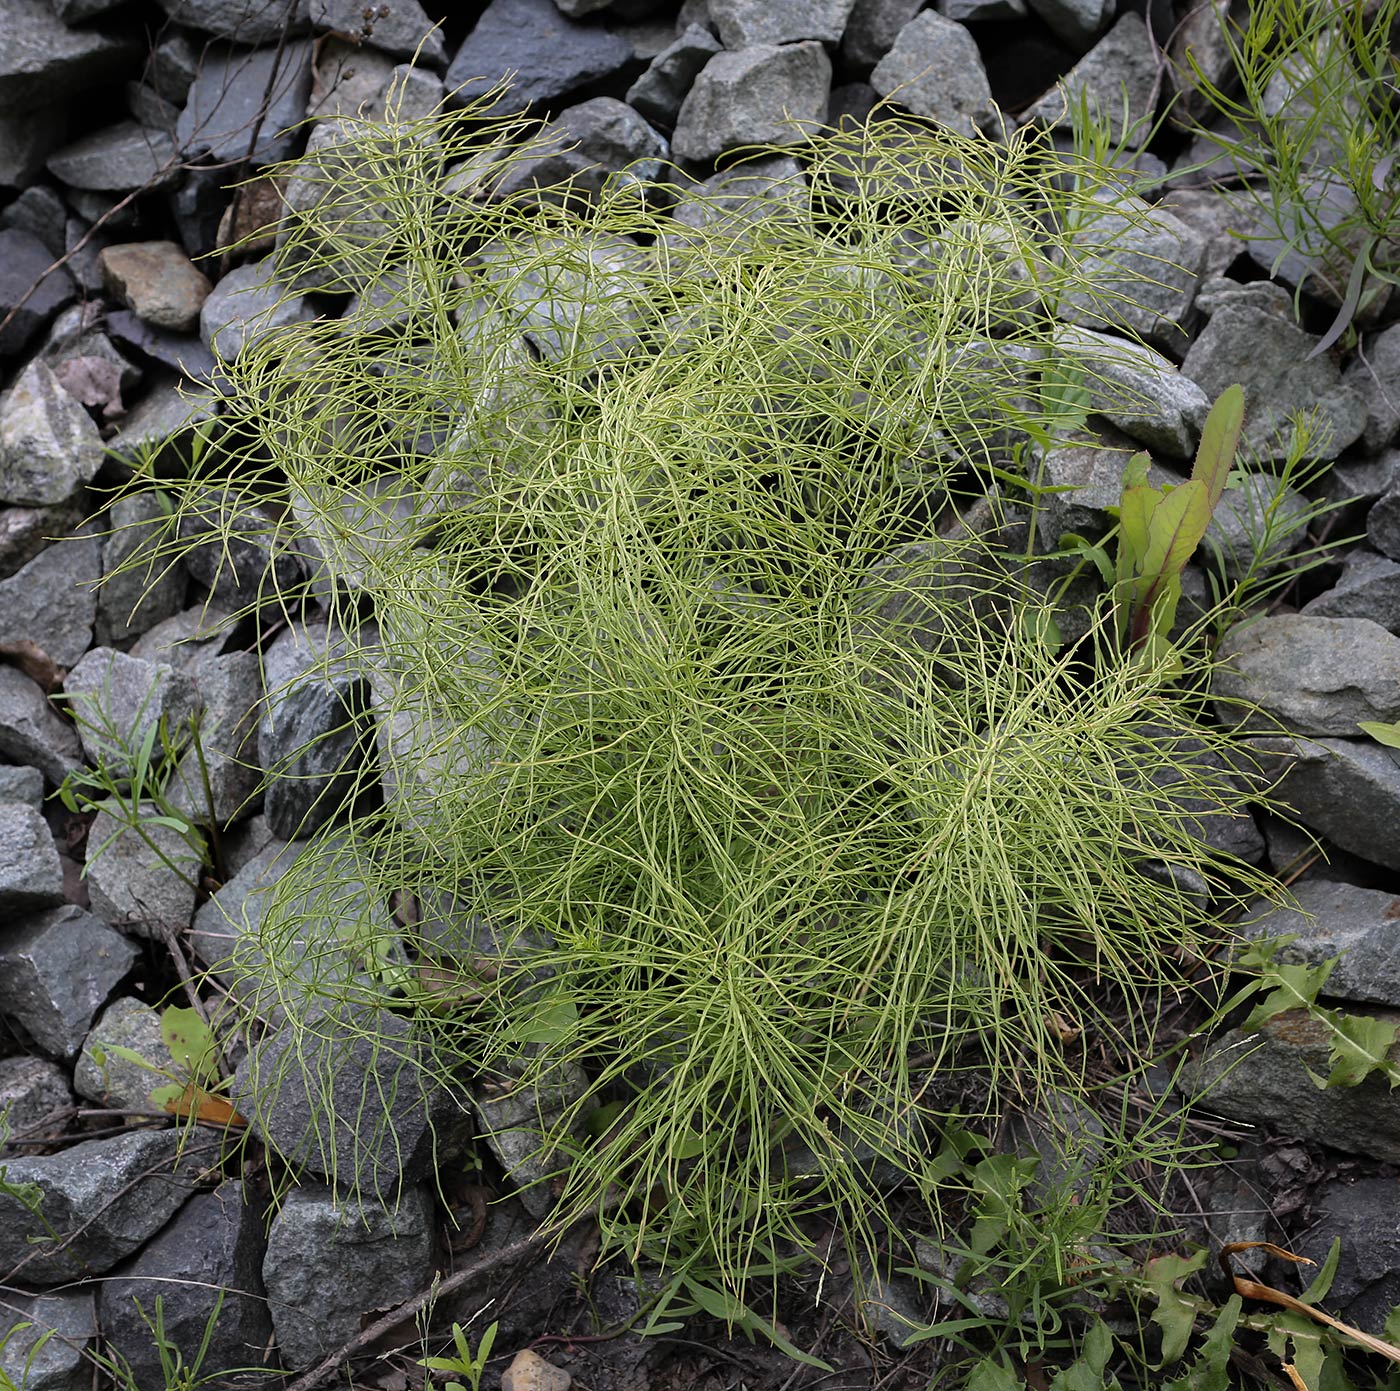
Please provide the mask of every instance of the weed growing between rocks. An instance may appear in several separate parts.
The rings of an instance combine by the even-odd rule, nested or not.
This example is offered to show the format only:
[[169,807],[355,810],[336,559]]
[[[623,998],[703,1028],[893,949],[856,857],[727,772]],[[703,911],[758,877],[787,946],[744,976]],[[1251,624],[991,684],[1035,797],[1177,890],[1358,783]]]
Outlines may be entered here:
[[[223,348],[240,446],[216,446],[178,494],[169,547],[202,555],[213,591],[272,622],[320,605],[325,637],[304,666],[341,692],[371,766],[324,767],[305,749],[271,779],[328,778],[305,804],[305,844],[262,927],[217,964],[253,1045],[230,1100],[262,1135],[281,1088],[322,1076],[301,1146],[282,1156],[392,1200],[399,1172],[393,1117],[411,1090],[433,1109],[469,1090],[500,1160],[550,1234],[596,1222],[604,1258],[639,1264],[672,1300],[744,1321],[752,1282],[845,1252],[858,1273],[988,1197],[975,1160],[1006,1115],[1081,1114],[1098,1080],[1144,1067],[1162,1006],[1177,999],[1233,908],[1277,889],[1262,873],[1210,848],[1208,829],[1260,795],[1230,738],[1204,716],[1210,615],[1146,651],[1120,648],[1108,589],[1071,645],[1059,639],[1046,589],[1064,572],[1037,552],[1024,505],[1038,456],[1082,419],[1084,382],[1100,410],[1133,406],[1106,338],[1057,332],[1056,305],[1115,307],[1093,270],[1103,168],[1070,160],[1030,129],[999,143],[904,125],[819,136],[801,155],[763,150],[706,189],[683,189],[652,168],[598,181],[539,138],[504,152],[522,129],[481,103],[449,119],[318,126],[307,159],[286,169],[289,215],[275,259],[282,303]],[[1100,1258],[1069,1197],[1026,1240],[1020,1270]],[[1135,1126],[1095,1141],[1125,1158],[1088,1210],[1103,1218],[1130,1183]],[[335,1075],[367,1038],[376,1066]],[[307,904],[339,906],[335,932]]]

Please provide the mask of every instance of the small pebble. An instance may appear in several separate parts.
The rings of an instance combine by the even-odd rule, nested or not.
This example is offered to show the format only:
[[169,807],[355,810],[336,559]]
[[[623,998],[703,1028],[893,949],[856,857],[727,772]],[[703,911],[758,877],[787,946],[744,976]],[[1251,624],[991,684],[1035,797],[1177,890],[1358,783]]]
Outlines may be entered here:
[[569,1372],[550,1363],[531,1350],[525,1349],[517,1354],[501,1379],[501,1391],[567,1391],[573,1381]]

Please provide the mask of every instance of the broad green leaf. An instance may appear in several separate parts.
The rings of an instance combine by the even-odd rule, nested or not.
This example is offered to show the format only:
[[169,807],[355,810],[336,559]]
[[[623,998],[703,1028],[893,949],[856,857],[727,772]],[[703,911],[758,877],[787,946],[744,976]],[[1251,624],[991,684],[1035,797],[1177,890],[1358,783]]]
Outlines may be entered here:
[[1056,1373],[1050,1384],[1050,1391],[1106,1391],[1105,1368],[1113,1350],[1113,1336],[1102,1320],[1096,1318],[1089,1327],[1078,1357],[1070,1366]]
[[1201,483],[1205,488],[1207,522],[1223,494],[1236,455],[1244,417],[1244,393],[1240,384],[1233,384],[1220,394],[1212,406],[1202,430],[1201,439],[1191,476],[1192,481]]
[[686,1288],[699,1306],[708,1314],[727,1323],[739,1323],[749,1314],[747,1307],[735,1295],[703,1282],[687,1277],[685,1283]]
[[559,992],[545,1000],[527,1017],[513,1021],[508,1031],[510,1038],[516,1043],[539,1044],[545,1046],[556,1046],[570,1037],[578,1023],[577,1009],[573,999]]
[[1380,1071],[1389,1079],[1392,1089],[1400,1082],[1400,1068],[1390,1061],[1389,1054],[1395,1045],[1400,1027],[1371,1016],[1347,1014],[1339,1011],[1326,1011],[1324,1016],[1332,1028],[1331,1055],[1334,1067],[1326,1082],[1327,1087],[1347,1088],[1356,1086],[1374,1071]]
[[1147,584],[1141,595],[1141,603],[1151,605],[1165,582],[1179,578],[1181,570],[1197,548],[1210,521],[1210,503],[1205,484],[1192,480],[1178,486],[1166,493],[1149,518],[1148,543],[1140,565],[1141,577]]
[[192,1008],[170,1006],[163,1011],[161,1017],[161,1035],[177,1072],[195,1081],[202,1081],[217,1072],[215,1044],[212,1034],[202,1017]]
[[1117,560],[1117,582],[1126,585],[1140,570],[1140,562],[1148,547],[1149,521],[1155,505],[1162,496],[1159,490],[1142,485],[1124,488],[1121,496],[1119,514],[1119,534]]
[[125,1046],[112,1043],[107,1043],[104,1048],[107,1053],[161,1076],[170,1076],[169,1069],[152,1062],[133,1050]]
[[1300,1301],[1309,1305],[1314,1305],[1326,1297],[1330,1289],[1338,1267],[1342,1247],[1341,1238],[1334,1238],[1327,1257],[1306,1290],[1299,1297]]
[[1182,1376],[1164,1384],[1159,1391],[1230,1391],[1229,1358],[1242,1307],[1241,1296],[1235,1295],[1222,1307],[1195,1360],[1189,1370]]
[[1302,964],[1274,964],[1262,975],[1261,984],[1270,988],[1270,992],[1254,1008],[1240,1026],[1246,1031],[1256,1029],[1269,1019],[1290,1009],[1313,1007],[1321,989],[1337,963],[1337,958],[1332,958],[1312,967]]
[[1208,1252],[1202,1250],[1189,1257],[1167,1255],[1149,1261],[1144,1272],[1144,1278],[1157,1304],[1149,1317],[1162,1332],[1162,1359],[1159,1365],[1164,1367],[1178,1360],[1184,1352],[1194,1329],[1198,1308],[1196,1301],[1180,1293],[1176,1283],[1203,1268]]
[[965,1383],[965,1391],[1024,1391],[1024,1382],[1001,1361],[987,1358],[977,1364],[968,1377]]
[[[1325,1349],[1321,1376],[1316,1384],[1309,1384],[1309,1391],[1359,1391],[1347,1374],[1342,1351],[1335,1347],[1329,1347]],[[1383,1385],[1387,1387],[1394,1387],[1396,1374],[1393,1368],[1390,1377]]]
[[1369,721],[1358,724],[1360,729],[1378,742],[1388,747],[1400,749],[1400,723],[1389,724]]

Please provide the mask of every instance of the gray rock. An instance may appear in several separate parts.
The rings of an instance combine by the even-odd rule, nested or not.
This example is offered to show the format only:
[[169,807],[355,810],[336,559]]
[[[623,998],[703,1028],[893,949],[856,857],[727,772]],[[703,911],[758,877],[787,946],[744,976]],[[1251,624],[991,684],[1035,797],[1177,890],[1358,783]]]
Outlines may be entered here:
[[384,119],[391,123],[418,121],[439,113],[444,105],[446,89],[440,78],[408,62],[394,67],[365,114],[376,120]]
[[234,619],[228,612],[211,603],[189,608],[153,627],[132,645],[129,655],[159,664],[170,665],[189,672],[206,658],[221,652],[234,627]]
[[173,519],[154,492],[133,494],[114,503],[111,510],[111,532],[102,545],[103,579],[97,593],[95,641],[106,647],[128,642],[183,610],[189,574],[167,550],[175,532]]
[[927,9],[903,26],[893,47],[874,68],[869,82],[880,95],[894,100],[914,113],[969,136],[995,128],[996,114],[982,60],[974,40],[965,27]]
[[200,325],[202,339],[212,353],[228,362],[234,362],[251,346],[279,328],[314,317],[304,297],[278,281],[273,259],[269,257],[234,269],[221,279],[201,308]]
[[1400,1299],[1400,1185],[1394,1176],[1329,1181],[1309,1193],[1308,1228],[1290,1248],[1320,1268],[1327,1259],[1333,1243],[1340,1239],[1341,1248],[1336,1270],[1327,1295],[1327,1312],[1377,1337],[1384,1337],[1388,1318]]
[[27,804],[39,810],[44,798],[44,777],[36,767],[0,765],[0,802],[13,802]]
[[[1297,490],[1283,485],[1273,476],[1251,473],[1226,490],[1213,513],[1203,543],[1218,556],[1227,576],[1238,579],[1259,558],[1256,574],[1264,576],[1279,568],[1288,556],[1302,547],[1307,541],[1306,529],[1301,526],[1285,539],[1280,529],[1300,522],[1309,509],[1309,502]],[[1255,555],[1267,528],[1278,527],[1280,537],[1269,549],[1267,563]]]
[[398,57],[411,58],[421,53],[421,60],[436,66],[447,61],[441,26],[435,27],[417,0],[392,0],[382,8],[369,8],[360,0],[310,0],[309,15],[313,26],[347,35],[370,48]]
[[1152,348],[1074,325],[1057,325],[1054,331],[1055,346],[1087,371],[1083,385],[1089,393],[1089,406],[1143,446],[1178,459],[1192,458],[1211,402],[1197,384],[1177,370],[1169,360]]
[[805,175],[797,161],[787,156],[775,155],[747,161],[710,177],[685,194],[673,209],[672,218],[682,231],[664,234],[667,246],[678,250],[686,244],[688,232],[712,229],[742,245],[745,225],[775,216],[796,222],[809,222],[809,192]]
[[1107,25],[1114,12],[1116,0],[1029,0],[1030,7],[1061,40],[1071,47],[1084,48]]
[[24,803],[0,801],[0,912],[13,918],[64,903],[63,874],[53,837],[40,811]]
[[96,610],[94,590],[101,576],[101,545],[94,536],[78,536],[49,546],[11,577],[0,582],[0,642],[34,641],[54,662],[71,668],[91,644]]
[[1400,918],[1400,897],[1388,892],[1358,887],[1352,884],[1318,879],[1301,883],[1292,889],[1293,903],[1283,908],[1257,903],[1258,915],[1241,921],[1235,929],[1246,939],[1297,938],[1279,950],[1277,961],[1315,966],[1333,957],[1341,957],[1323,987],[1323,993],[1331,998],[1400,1008],[1400,936],[1395,927]]
[[377,938],[390,941],[396,932],[386,906],[369,897],[363,885],[353,881],[353,867],[342,872],[330,858],[324,871],[296,866],[298,848],[274,839],[256,852],[195,916],[189,945],[240,1005],[273,1021],[283,1018],[282,1000],[296,996],[309,1008],[322,995],[342,993],[351,974],[349,954],[353,942]]
[[[283,1364],[292,1371],[305,1369],[358,1334],[367,1313],[400,1303],[421,1289],[434,1265],[436,1250],[431,1204],[426,1187],[406,1188],[393,1207],[341,1198],[330,1188],[306,1183],[288,1192],[269,1230],[262,1274]],[[326,1279],[326,1271],[335,1271],[335,1279]]]
[[1302,613],[1314,617],[1370,619],[1394,634],[1400,635],[1400,563],[1366,548],[1349,552],[1340,577],[1332,587],[1304,606]]
[[355,46],[332,33],[321,36],[316,70],[320,77],[307,116],[318,120],[351,117],[363,113],[372,115],[376,109],[382,110],[383,91],[393,77],[395,66],[393,59],[372,49]]
[[258,814],[229,828],[222,836],[222,850],[224,862],[228,876],[236,876],[257,856],[275,842],[264,815]]
[[92,1382],[92,1363],[87,1355],[88,1346],[98,1333],[93,1292],[89,1291],[25,1296],[9,1294],[0,1313],[0,1379],[24,1391],[88,1391]]
[[[1329,1058],[1331,1030],[1299,1009],[1274,1016],[1251,1035],[1233,1029],[1217,1040],[1195,1067],[1184,1074],[1185,1090],[1192,1095],[1203,1092],[1200,1109],[1238,1120],[1276,1128],[1287,1135],[1389,1163],[1400,1162],[1400,1107],[1395,1106],[1389,1084],[1376,1073],[1354,1088],[1318,1088],[1309,1072],[1325,1078],[1333,1068]],[[1400,1024],[1400,1014],[1370,1009],[1366,1013],[1390,1024]]]
[[185,546],[184,563],[195,580],[209,588],[216,607],[237,610],[295,604],[295,590],[304,582],[305,572],[294,542],[262,507],[230,490],[210,490],[188,504],[182,513],[178,530],[179,541]]
[[0,754],[15,761],[38,769],[49,784],[56,787],[83,762],[79,740],[73,726],[60,718],[38,686],[14,667],[0,663]]
[[820,44],[811,42],[792,45],[757,45],[735,53],[723,52],[712,58],[700,72],[681,108],[672,137],[673,152],[682,159],[708,161],[737,146],[756,144],[789,146],[803,143],[816,133],[825,118],[831,78],[831,63]]
[[19,354],[52,315],[73,298],[75,291],[73,279],[66,269],[49,270],[58,257],[29,232],[16,227],[0,229],[0,319],[14,314],[0,335],[0,356]]
[[25,920],[0,937],[0,1011],[19,1023],[42,1051],[57,1058],[72,1059],[78,1052],[95,1015],[136,960],[136,948],[89,913],[70,905]]
[[655,56],[647,69],[626,92],[626,101],[647,120],[668,128],[673,128],[684,100],[700,70],[721,48],[719,41],[703,26],[691,25],[673,42]]
[[610,97],[599,97],[567,108],[541,133],[538,152],[525,159],[514,160],[493,186],[492,196],[501,199],[517,196],[529,188],[552,190],[547,201],[597,200],[621,170],[647,182],[658,180],[669,151],[666,140],[627,104]]
[[1271,774],[1279,778],[1274,795],[1309,827],[1325,836],[1339,847],[1389,869],[1400,869],[1400,767],[1390,750],[1369,739],[1306,740],[1275,736],[1250,738],[1245,742],[1264,758]]
[[251,1048],[235,1073],[229,1097],[256,1136],[288,1163],[306,1168],[338,1187],[381,1201],[392,1198],[401,1185],[427,1176],[443,1138],[434,1132],[445,1123],[455,1105],[431,1069],[430,1059],[403,1016],[348,1000],[282,1029]]
[[[43,173],[46,160],[67,138],[70,128],[69,113],[63,104],[53,104],[19,116],[0,114],[0,186],[21,187],[31,192],[34,180]],[[64,248],[60,245],[57,254],[61,254]]]
[[178,1350],[185,1367],[195,1366],[207,1328],[213,1326],[202,1364],[242,1387],[259,1383],[231,1375],[240,1369],[265,1367],[273,1331],[261,1273],[266,1246],[262,1216],[242,1183],[228,1179],[213,1191],[194,1195],[138,1255],[101,1284],[98,1305],[105,1343],[130,1365],[138,1386],[162,1386],[164,1378],[156,1345],[136,1302],[149,1314],[157,1294],[162,1298],[164,1334]]
[[284,839],[303,838],[337,817],[348,813],[364,774],[364,758],[370,691],[362,668],[350,660],[354,645],[340,633],[332,636],[325,624],[288,626],[265,655],[266,697],[259,721],[257,758],[269,776],[264,799],[266,816],[274,834]]
[[134,826],[101,811],[89,827],[86,877],[92,911],[107,922],[137,936],[156,937],[185,930],[194,912],[198,886],[206,855],[203,837],[194,831],[188,837],[154,819],[164,813],[153,802],[141,805],[139,824]]
[[[181,374],[190,381],[207,382],[215,373],[217,361],[198,337],[171,333],[147,324],[126,309],[109,309],[105,316],[106,326],[113,339],[126,346],[136,348],[156,362]],[[98,293],[102,287],[100,273],[93,291]]]
[[1234,382],[1244,385],[1246,408],[1240,447],[1264,460],[1284,458],[1293,434],[1290,416],[1299,409],[1318,412],[1321,428],[1313,433],[1304,456],[1311,459],[1331,459],[1361,436],[1366,423],[1366,409],[1357,393],[1342,381],[1337,365],[1326,355],[1304,361],[1319,340],[1298,327],[1291,318],[1236,301],[1220,303],[1183,361],[1182,374],[1195,381],[1212,400]]
[[48,0],[5,0],[5,41],[0,51],[0,115],[23,114],[85,91],[116,72],[139,51],[133,41],[93,30],[72,30],[60,21]]
[[51,369],[36,360],[27,366],[0,400],[0,501],[38,505],[63,503],[95,476],[103,461],[102,441],[97,428],[79,401],[63,389]]
[[[1147,137],[1156,85],[1156,51],[1143,20],[1135,10],[1124,14],[1107,34],[1041,98],[1023,114],[1022,121],[1064,130],[1072,127],[1072,113],[1082,99],[1105,125],[1112,140],[1119,141],[1135,128],[1138,144]],[[1106,0],[1110,9],[1114,0]]]
[[133,774],[133,758],[151,730],[164,726],[164,736],[157,734],[149,760],[151,768],[159,768],[167,740],[182,748],[199,707],[197,687],[188,676],[169,666],[150,662],[107,648],[93,648],[70,670],[63,686],[87,757],[94,764],[101,764],[114,779],[130,779]]
[[[1212,689],[1222,721],[1239,722],[1239,712],[1226,701],[1240,700],[1254,704],[1290,729],[1301,734],[1357,736],[1359,721],[1393,721],[1400,717],[1400,639],[1367,619],[1322,618],[1297,614],[1281,614],[1238,625],[1225,634],[1217,654],[1222,663],[1213,676]],[[1254,730],[1277,727],[1270,721],[1248,716],[1243,725]]]
[[[239,49],[212,46],[203,57],[177,125],[176,141],[180,154],[190,159],[206,156],[216,161],[251,159],[257,165],[288,158],[295,150],[298,123],[303,119],[311,89],[312,44],[306,40],[294,40],[281,48]],[[268,10],[263,0],[234,0]]]
[[[10,1135],[23,1136],[29,1131],[39,1132],[49,1118],[73,1105],[73,1096],[64,1071],[48,1060],[22,1055],[0,1060],[0,1116]],[[5,1366],[0,1360],[0,1371]]]
[[100,253],[98,260],[109,290],[141,319],[157,327],[181,333],[193,332],[199,325],[199,311],[211,288],[208,278],[195,267],[179,244],[168,241],[152,241],[109,246]]
[[252,814],[260,808],[263,771],[258,758],[257,724],[258,706],[263,692],[261,662],[257,653],[243,651],[194,659],[192,670],[202,704],[198,749],[192,747],[182,756],[166,791],[173,808],[200,824],[215,822],[222,825]]
[[894,45],[901,30],[923,6],[924,0],[854,0],[841,40],[840,53],[847,66],[867,73],[885,56]]
[[576,1063],[553,1064],[533,1086],[509,1082],[482,1084],[473,1089],[473,1103],[483,1138],[517,1189],[517,1195],[523,1206],[535,1217],[543,1217],[555,1204],[549,1181],[568,1167],[566,1155],[544,1148],[545,1136],[556,1130],[562,1113],[581,1098],[588,1086],[587,1077]]
[[[217,441],[221,429],[217,423],[223,400],[215,388],[196,386],[184,379],[167,376],[151,384],[132,410],[124,417],[108,445],[111,453],[157,478],[183,477],[189,474],[199,441]],[[202,343],[189,340],[203,354],[208,354]]]
[[[24,232],[38,241],[54,260],[65,252],[64,231],[68,213],[63,201],[55,191],[42,184],[24,188],[15,199],[0,212],[0,230],[16,230]],[[11,182],[1,178],[0,182]]]
[[1172,187],[1165,192],[1158,206],[1190,227],[1206,245],[1201,270],[1202,281],[1222,277],[1239,256],[1242,243],[1231,231],[1245,232],[1254,224],[1250,211],[1237,205],[1224,194],[1212,188]]
[[1367,536],[1372,545],[1383,554],[1392,559],[1400,559],[1400,486],[1394,486],[1377,500],[1367,514]]
[[246,45],[277,43],[287,33],[305,32],[308,22],[308,0],[159,0],[169,19],[176,23]]
[[1095,285],[1095,296],[1073,289],[1062,297],[1057,311],[1062,319],[1088,327],[1123,331],[1165,350],[1183,351],[1189,341],[1185,331],[1206,249],[1205,241],[1184,222],[1134,196],[1106,189],[1080,207],[1068,257]]
[[[150,1092],[167,1081],[150,1068],[170,1068],[171,1059],[162,1035],[160,1012],[134,997],[119,997],[104,1011],[88,1033],[74,1068],[74,1088],[80,1096],[99,1105],[135,1110],[151,1110]],[[111,1051],[113,1045],[131,1050],[152,1066],[146,1068]]]
[[42,508],[0,507],[0,579],[7,579],[58,539],[71,538],[94,509],[93,500],[82,490],[66,503]]
[[961,23],[997,21],[1022,18],[1027,14],[1026,0],[938,0],[938,10],[947,18]]
[[140,386],[144,374],[132,361],[121,353],[101,327],[101,312],[99,304],[73,305],[61,312],[54,322],[39,353],[39,359],[49,367],[67,391],[86,406],[102,406],[107,417],[122,409],[120,393],[132,393]]
[[482,94],[508,72],[515,75],[507,100],[518,107],[546,102],[565,96],[581,87],[619,74],[633,58],[630,43],[595,23],[581,24],[563,15],[551,0],[492,0],[454,57],[446,75],[446,87],[454,94],[463,89],[457,100],[468,100]]
[[709,0],[709,15],[725,48],[737,50],[762,44],[785,44],[811,40],[834,46],[840,41],[855,0]]
[[194,1165],[177,1166],[183,1137],[175,1131],[138,1129],[127,1135],[83,1142],[54,1155],[7,1158],[7,1181],[13,1185],[34,1185],[40,1204],[36,1212],[6,1192],[0,1192],[0,1267],[16,1272],[10,1278],[26,1285],[54,1284],[105,1273],[163,1227],[188,1197],[195,1183]]
[[1343,379],[1360,397],[1367,411],[1367,422],[1361,439],[1366,451],[1373,454],[1391,444],[1400,432],[1400,325],[1393,325],[1380,333],[1366,337],[1356,357],[1343,374]]
[[174,143],[167,131],[145,127],[133,120],[100,129],[57,151],[47,162],[49,172],[71,188],[101,192],[127,192],[141,188],[158,189],[173,179],[175,159]]

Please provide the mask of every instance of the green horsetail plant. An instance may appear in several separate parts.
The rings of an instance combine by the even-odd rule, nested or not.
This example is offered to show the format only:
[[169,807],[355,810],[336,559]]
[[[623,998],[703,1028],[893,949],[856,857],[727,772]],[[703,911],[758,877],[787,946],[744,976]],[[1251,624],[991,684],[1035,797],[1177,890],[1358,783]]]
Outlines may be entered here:
[[1154,656],[1166,649],[1181,593],[1181,573],[1204,537],[1214,511],[1224,493],[1235,459],[1244,417],[1244,390],[1237,384],[1226,389],[1214,403],[1205,422],[1191,476],[1185,483],[1158,489],[1147,482],[1150,457],[1143,451],[1132,456],[1125,469],[1119,516],[1116,600],[1119,641],[1125,651],[1132,653],[1151,652]]
[[[940,1135],[950,1125],[991,1132],[1003,1107],[1084,1090],[1088,1057],[1140,1066],[1183,954],[1217,934],[1216,908],[1272,892],[1260,872],[1219,857],[1197,835],[1203,813],[1240,814],[1246,793],[1210,760],[1177,760],[1164,724],[1223,756],[1235,753],[1149,645],[1127,663],[1105,642],[1090,662],[1037,640],[1050,616],[995,504],[976,527],[959,517],[959,501],[1075,422],[1062,387],[1071,368],[1113,400],[1104,344],[1074,354],[1058,348],[1050,305],[1100,294],[1062,202],[1093,199],[1109,175],[1086,164],[1071,179],[1049,133],[1023,130],[1005,142],[880,120],[740,160],[709,188],[655,167],[623,178],[561,165],[556,136],[498,118],[488,100],[423,122],[348,120],[318,130],[312,157],[281,170],[290,203],[273,269],[344,310],[250,333],[227,362],[229,434],[185,485],[169,548],[221,545],[253,619],[324,622],[327,674],[362,673],[375,758],[337,820],[307,827],[261,923],[218,968],[254,1035],[283,1025],[285,1046],[249,1058],[250,1092],[234,1099],[252,1125],[281,1086],[316,1087],[304,1148],[333,1182],[348,1183],[343,1137],[379,1151],[396,1143],[382,1086],[470,1088],[550,1232],[595,1221],[605,1259],[662,1261],[674,1286],[743,1309],[746,1281],[818,1256],[815,1234],[834,1225],[855,1267],[899,1232],[886,1193],[900,1186],[928,1230],[950,1222]],[[1180,562],[1147,507],[1129,545],[1149,616]],[[1225,431],[1217,411],[1200,477],[1178,503],[1217,496]],[[347,1033],[369,1041],[377,1066],[341,1068]],[[1214,904],[1147,868],[1162,863],[1210,889]],[[254,536],[272,559],[247,574]]]

